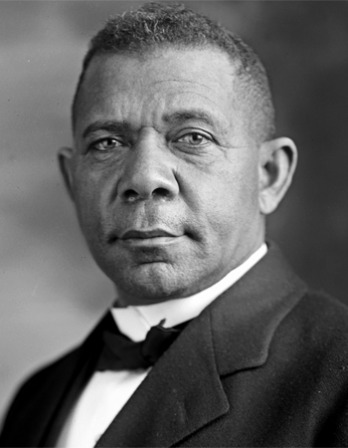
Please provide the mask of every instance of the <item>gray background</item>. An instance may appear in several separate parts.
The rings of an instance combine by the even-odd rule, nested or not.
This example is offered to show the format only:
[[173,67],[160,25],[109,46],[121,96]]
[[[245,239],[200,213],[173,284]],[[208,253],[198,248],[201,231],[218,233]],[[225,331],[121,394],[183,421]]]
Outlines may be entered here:
[[[69,116],[69,108],[88,38],[100,28],[108,16],[143,2],[83,1],[11,1],[0,1],[0,291],[1,295],[0,310],[0,414],[20,380],[32,370],[54,358],[79,341],[91,327],[114,297],[113,287],[91,260],[78,229],[73,210],[65,193],[56,164],[56,148],[71,143]],[[300,151],[299,167],[291,190],[283,204],[270,221],[269,235],[279,243],[300,275],[314,286],[326,290],[344,301],[348,301],[348,237],[348,2],[261,1],[185,2],[198,11],[208,14],[242,35],[259,53],[269,71],[277,108],[279,133],[294,138]]]

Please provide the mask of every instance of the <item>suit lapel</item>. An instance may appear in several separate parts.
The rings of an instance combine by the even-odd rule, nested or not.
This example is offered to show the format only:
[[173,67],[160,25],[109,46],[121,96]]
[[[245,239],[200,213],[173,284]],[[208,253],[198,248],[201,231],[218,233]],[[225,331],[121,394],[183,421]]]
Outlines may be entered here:
[[[54,418],[56,412],[71,383],[71,379],[74,378],[78,363],[78,359],[75,352],[66,358],[66,362],[63,370],[59,364],[48,378],[40,375],[36,378],[30,380],[28,384],[28,393],[24,392],[19,403],[14,402],[16,413],[16,426],[22,430],[18,432],[15,427],[10,430],[10,437],[13,443],[18,446],[45,446],[49,429]],[[24,398],[27,393],[28,399]]]
[[[101,334],[103,329],[114,325],[112,318],[109,314],[106,314],[99,324],[80,347],[69,354],[61,360],[49,367],[45,374],[45,381],[34,387],[41,392],[25,404],[29,408],[23,409],[23,415],[25,416],[24,427],[25,440],[30,441],[30,446],[54,446],[58,436],[69,412],[92,373],[96,359],[100,351]],[[35,424],[31,421],[27,421],[27,416],[32,414],[31,409],[35,409]]]
[[46,430],[42,438],[42,444],[45,446],[53,446],[55,445],[68,416],[72,408],[94,371],[96,362],[100,354],[102,343],[102,334],[104,330],[111,330],[114,326],[114,322],[110,312],[106,314],[82,345],[75,353],[75,362],[71,364],[68,372],[63,368],[61,374],[62,379],[69,378],[69,381],[62,381],[60,388],[59,394],[61,398],[58,402],[54,398],[50,420],[47,425]]
[[[171,446],[206,424],[227,412],[229,408],[216,367],[212,338],[210,318],[209,314],[205,314],[200,320],[194,320],[183,331],[172,345],[164,354],[133,395],[98,442],[96,447],[127,446]],[[200,342],[192,344],[192,339],[196,340],[202,326],[206,329],[201,333]]]
[[307,288],[303,282],[296,276],[283,257],[277,247],[271,246],[266,256],[243,277],[213,303],[209,310],[212,317],[212,326],[214,330],[214,344],[219,374],[224,375],[244,369],[263,365],[266,361],[273,336],[279,324],[294,307],[303,296]]
[[280,323],[301,298],[305,290],[303,283],[294,275],[277,249],[271,248],[266,257],[262,260],[244,277],[215,301],[187,326],[178,338],[158,362],[97,443],[96,447],[127,446],[172,446],[210,422],[228,412],[231,407],[222,387],[221,376],[230,375],[239,370],[261,366],[266,360],[274,332]]

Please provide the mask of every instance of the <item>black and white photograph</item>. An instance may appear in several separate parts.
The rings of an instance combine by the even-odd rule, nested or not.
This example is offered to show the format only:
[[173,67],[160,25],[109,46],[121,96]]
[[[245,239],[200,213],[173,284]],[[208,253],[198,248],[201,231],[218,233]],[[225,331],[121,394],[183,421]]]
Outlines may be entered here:
[[348,1],[284,0],[206,1],[0,0],[0,328],[0,447],[190,447],[348,446]]

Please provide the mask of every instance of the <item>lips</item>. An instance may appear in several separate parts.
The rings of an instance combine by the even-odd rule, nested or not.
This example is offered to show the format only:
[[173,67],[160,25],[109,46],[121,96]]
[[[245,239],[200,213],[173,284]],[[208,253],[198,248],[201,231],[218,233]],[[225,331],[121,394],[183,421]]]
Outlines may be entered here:
[[124,248],[133,252],[153,250],[154,249],[158,250],[160,248],[164,250],[168,247],[177,244],[181,244],[183,235],[159,228],[153,229],[129,229],[120,234],[114,241]]
[[162,229],[142,230],[136,230],[132,229],[126,231],[121,235],[120,239],[124,240],[135,239],[149,239],[154,238],[169,237],[173,237],[178,236],[174,234]]

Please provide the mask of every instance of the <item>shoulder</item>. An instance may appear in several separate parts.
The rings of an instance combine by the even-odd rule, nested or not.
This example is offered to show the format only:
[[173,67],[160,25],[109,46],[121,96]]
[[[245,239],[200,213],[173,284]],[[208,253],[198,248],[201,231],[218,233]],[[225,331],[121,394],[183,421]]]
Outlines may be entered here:
[[45,385],[49,387],[55,382],[57,376],[66,375],[68,371],[72,370],[78,361],[80,348],[75,348],[51,362],[33,372],[29,377],[25,379],[19,387],[16,396],[19,396],[23,398],[34,390],[41,388]]
[[16,392],[7,415],[7,420],[11,418],[11,414],[16,412],[17,408],[21,408],[26,407],[33,402],[33,396],[39,392],[56,388],[57,384],[57,378],[63,377],[65,376],[74,369],[78,362],[79,356],[79,349],[75,348],[59,358],[34,372],[20,384]]
[[0,438],[0,446],[21,446],[29,440],[32,434],[35,434],[50,414],[50,407],[54,400],[59,395],[66,385],[73,370],[78,365],[79,351],[75,349],[52,363],[34,373],[19,387],[7,412],[6,417],[3,423]]
[[[36,441],[37,434],[48,424],[48,420],[71,385],[78,377],[77,388],[90,373],[90,368],[98,355],[101,335],[104,327],[111,318],[107,313],[100,322],[80,345],[34,373],[20,386],[9,408],[4,422],[0,439],[0,446],[9,446],[16,441],[16,446],[25,446],[22,441],[32,440]],[[20,433],[17,428],[21,428]]]
[[311,290],[308,290],[289,314],[287,324],[297,329],[301,335],[307,334],[311,341],[320,343],[324,340],[328,340],[337,341],[341,339],[348,341],[348,306],[342,302],[325,293]]
[[283,353],[282,359],[292,360],[293,366],[297,365],[300,371],[309,370],[317,379],[321,378],[331,385],[348,384],[348,306],[336,299],[324,293],[308,290],[285,318],[278,328],[273,341],[275,351]]
[[301,392],[300,400],[309,395],[311,396],[311,413],[320,417],[321,421],[318,431],[317,439],[321,446],[346,446],[348,438],[347,428],[348,416],[348,306],[324,293],[315,291],[309,291],[286,318],[278,336],[282,341],[283,358],[294,381],[298,380],[298,387]]
[[107,313],[97,324],[82,342],[76,347],[39,369],[23,382],[19,388],[15,398],[14,404],[17,399],[25,399],[27,395],[31,395],[33,390],[44,390],[50,388],[57,389],[57,381],[62,382],[71,377],[76,369],[80,368],[87,360],[92,359],[98,353],[101,335],[103,328],[109,326],[111,317]]

